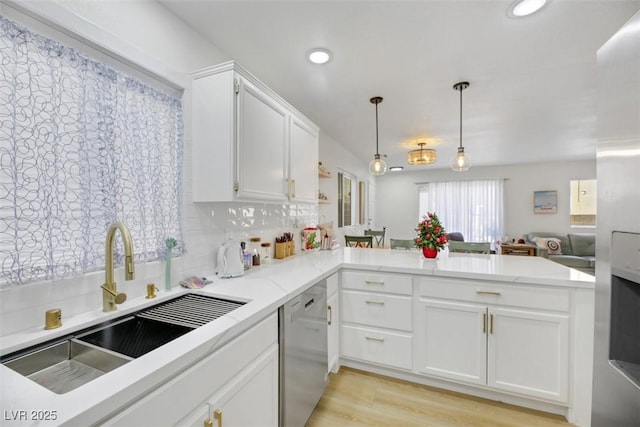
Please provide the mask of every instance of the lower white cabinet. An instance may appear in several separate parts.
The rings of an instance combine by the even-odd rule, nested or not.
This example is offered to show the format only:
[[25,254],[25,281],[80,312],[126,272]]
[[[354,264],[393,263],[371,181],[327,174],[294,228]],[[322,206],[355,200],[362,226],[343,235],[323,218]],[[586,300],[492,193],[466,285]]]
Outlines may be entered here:
[[411,371],[413,363],[413,325],[412,280],[411,276],[375,272],[343,271],[341,279],[340,306],[340,352],[343,358]]
[[487,339],[486,334],[486,306],[456,302],[449,302],[421,299],[418,304],[418,309],[416,327],[416,370],[421,373],[476,384],[486,384]]
[[416,327],[417,370],[422,373],[469,383],[478,384],[530,396],[561,402],[567,402],[569,344],[568,337],[568,315],[562,315],[494,307],[472,304],[421,299],[419,303],[419,323]]
[[568,402],[569,362],[569,320],[567,315],[502,308],[490,307],[488,311],[489,327],[488,346],[487,382],[490,387],[560,402]]
[[547,290],[521,286],[507,286],[482,282],[421,279],[415,327],[416,344],[416,370],[420,373],[477,385],[485,385],[491,388],[561,403],[568,403],[569,365],[569,311],[567,291],[554,289]]
[[332,372],[337,373],[339,369],[339,299],[339,291],[338,293],[340,278],[339,272],[327,277],[327,323],[328,331],[327,335],[328,341],[327,351],[328,355],[328,372]]
[[207,427],[214,426],[278,426],[278,346],[272,346],[268,351],[208,399],[205,407],[198,409],[175,425],[179,426]]
[[276,426],[278,422],[278,325],[277,314],[272,314],[244,333],[218,349],[201,361],[179,373],[175,377],[125,408],[121,409],[112,417],[101,425],[128,426],[159,425],[200,426],[216,425],[221,426],[223,420],[225,426],[268,425]]

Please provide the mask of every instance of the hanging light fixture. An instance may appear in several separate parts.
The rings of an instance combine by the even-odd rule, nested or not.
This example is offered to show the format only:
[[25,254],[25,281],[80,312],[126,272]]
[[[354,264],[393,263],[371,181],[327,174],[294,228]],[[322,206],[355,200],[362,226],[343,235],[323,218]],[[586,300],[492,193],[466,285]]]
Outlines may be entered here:
[[378,151],[378,104],[383,101],[383,97],[374,97],[370,99],[371,103],[375,104],[376,108],[376,153],[373,160],[369,163],[369,169],[370,173],[376,176],[384,175],[387,169],[386,163],[382,160],[380,155]]
[[465,82],[454,83],[453,89],[460,92],[460,144],[457,150],[457,152],[452,158],[450,164],[451,169],[455,171],[466,171],[470,168],[471,164],[468,155],[466,154],[462,145],[462,91],[469,87],[469,82]]
[[408,154],[407,162],[411,165],[425,165],[430,164],[435,162],[437,157],[436,150],[431,148],[425,149],[424,147],[427,143],[421,142],[417,144],[421,147],[419,149],[410,151]]

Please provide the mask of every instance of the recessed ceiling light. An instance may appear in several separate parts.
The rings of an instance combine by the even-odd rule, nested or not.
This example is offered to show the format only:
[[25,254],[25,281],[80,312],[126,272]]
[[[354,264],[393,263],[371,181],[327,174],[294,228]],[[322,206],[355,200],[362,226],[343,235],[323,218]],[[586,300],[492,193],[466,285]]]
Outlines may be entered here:
[[403,170],[403,166],[392,166],[388,169],[391,171],[401,171]]
[[312,62],[316,64],[323,64],[329,62],[331,59],[331,53],[329,50],[322,48],[314,48],[307,53],[307,58]]
[[540,10],[546,4],[548,0],[519,0],[513,4],[510,10],[510,15],[513,17],[524,17],[532,14]]

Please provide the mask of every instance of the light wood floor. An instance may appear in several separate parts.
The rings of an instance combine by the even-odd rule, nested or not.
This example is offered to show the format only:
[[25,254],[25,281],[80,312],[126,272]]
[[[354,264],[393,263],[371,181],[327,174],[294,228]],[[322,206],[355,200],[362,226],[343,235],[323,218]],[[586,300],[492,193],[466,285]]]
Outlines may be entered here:
[[511,405],[468,396],[348,368],[342,367],[338,374],[331,374],[326,391],[308,421],[305,427],[386,426],[437,426],[447,427],[454,426],[519,427],[572,426],[563,417],[522,408]]

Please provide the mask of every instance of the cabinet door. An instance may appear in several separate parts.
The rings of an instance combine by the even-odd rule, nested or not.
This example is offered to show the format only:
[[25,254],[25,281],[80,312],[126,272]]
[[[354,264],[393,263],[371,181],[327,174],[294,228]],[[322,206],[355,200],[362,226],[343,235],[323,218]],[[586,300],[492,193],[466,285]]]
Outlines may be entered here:
[[417,350],[416,365],[416,370],[422,373],[477,384],[486,384],[486,349],[487,313],[486,306],[471,304],[449,302],[421,299],[418,303],[416,328],[415,333]]
[[568,316],[497,308],[489,308],[488,370],[488,384],[492,387],[561,402],[567,402],[567,394],[569,369],[568,364],[569,343],[568,338]]
[[237,194],[239,198],[256,199],[287,200],[286,183],[286,168],[288,140],[288,114],[284,108],[244,79],[240,79],[238,110],[237,172],[238,190]]
[[295,116],[291,116],[289,152],[290,156],[289,165],[289,195],[291,200],[303,202],[317,203],[318,197],[318,132],[307,124]]
[[339,311],[338,302],[338,292],[334,292],[327,300],[328,317],[327,321],[328,325],[328,372],[337,372],[338,368],[339,352],[339,328],[338,315]]
[[210,427],[212,422],[210,414],[210,409],[208,405],[206,405],[194,411],[186,417],[176,424],[176,426],[185,427]]
[[214,396],[210,399],[211,417],[214,426],[232,427],[239,426],[278,426],[278,348],[275,344],[264,354],[232,381],[226,385]]

